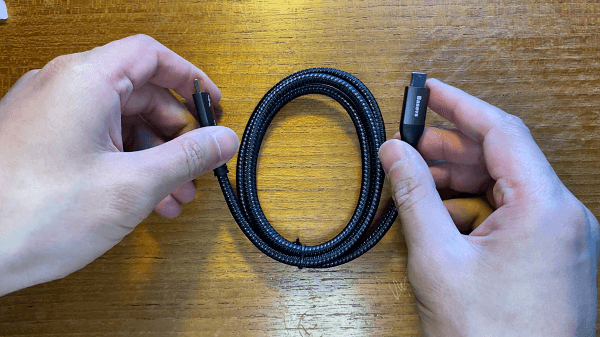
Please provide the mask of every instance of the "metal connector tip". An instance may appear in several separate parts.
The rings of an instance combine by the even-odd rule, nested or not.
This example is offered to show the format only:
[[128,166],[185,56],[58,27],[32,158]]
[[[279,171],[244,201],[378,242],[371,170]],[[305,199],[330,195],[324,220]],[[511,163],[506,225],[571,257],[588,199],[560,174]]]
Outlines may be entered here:
[[413,72],[412,72],[410,84],[410,86],[419,87],[425,87],[426,80],[427,76],[425,73]]
[[202,88],[201,84],[201,80],[200,79],[200,84],[198,79],[195,79],[194,81],[195,89],[195,93],[200,93]]

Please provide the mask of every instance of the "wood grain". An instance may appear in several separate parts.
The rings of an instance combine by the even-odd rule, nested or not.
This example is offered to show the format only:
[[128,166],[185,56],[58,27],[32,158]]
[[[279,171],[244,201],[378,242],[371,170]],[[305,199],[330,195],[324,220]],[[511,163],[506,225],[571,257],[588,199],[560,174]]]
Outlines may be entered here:
[[[275,0],[125,1],[121,0],[7,1],[9,19],[0,26],[0,94],[4,95],[17,79],[30,69],[39,68],[58,55],[83,51],[135,33],[149,34],[205,71],[221,87],[225,114],[220,123],[232,128],[241,136],[251,111],[265,92],[280,79],[295,71],[312,66],[329,66],[352,72],[369,87],[381,106],[389,137],[397,131],[403,92],[410,71],[420,70],[465,90],[523,119],[563,182],[598,218],[600,209],[600,4],[596,1],[434,1],[418,0],[328,1]],[[70,334],[86,336],[134,335],[271,336],[406,336],[419,334],[418,319],[406,272],[407,250],[397,224],[376,247],[356,261],[328,270],[300,270],[274,262],[262,254],[243,236],[228,211],[212,173],[197,179],[198,198],[184,207],[181,217],[169,221],[153,213],[130,236],[93,263],[64,279],[26,289],[0,298],[0,336],[56,336]],[[278,115],[264,142],[259,167],[260,200],[268,218],[285,237],[313,244],[332,238],[345,225],[357,200],[360,174],[359,149],[352,123],[341,108],[327,99],[310,96],[293,102]],[[428,124],[444,124],[440,117],[429,114]],[[229,165],[234,174],[235,157]]]

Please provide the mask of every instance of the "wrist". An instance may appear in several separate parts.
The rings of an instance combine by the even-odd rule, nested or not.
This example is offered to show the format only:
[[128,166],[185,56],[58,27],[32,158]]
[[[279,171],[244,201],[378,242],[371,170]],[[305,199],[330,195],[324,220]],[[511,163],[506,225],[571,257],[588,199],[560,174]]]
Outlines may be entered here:
[[26,287],[33,285],[34,283],[30,281],[28,276],[32,274],[25,269],[30,266],[24,262],[22,257],[23,245],[23,239],[20,235],[20,231],[16,230],[21,224],[4,217],[0,229],[0,296],[2,296]]
[[[442,315],[438,312],[434,313],[418,305],[419,321],[422,330],[423,336],[488,336],[492,337],[499,336],[525,336],[529,337],[544,336],[591,336],[595,334],[596,320],[596,309],[595,300],[574,306],[568,301],[561,301],[557,297],[550,310],[546,307],[529,308],[524,299],[511,310],[506,310],[499,302],[494,311],[486,310],[476,305],[450,308],[436,308],[436,311],[443,310],[448,315]],[[595,292],[592,298],[596,298]]]
[[2,222],[0,226],[0,296],[25,288],[61,277],[60,265],[51,262],[50,258],[55,250],[49,243],[57,241],[53,238],[57,233],[57,229],[48,225],[59,222],[55,215],[63,212],[60,206],[56,204],[56,200],[65,200],[63,195],[57,195],[49,190],[40,190],[36,193],[27,192],[27,188],[7,188],[14,193],[9,197],[0,199],[11,200],[0,205],[0,218]]
[[43,241],[50,239],[48,233],[40,235],[35,235],[34,228],[41,228],[38,223],[26,221],[12,221],[4,222],[0,228],[0,296],[38,284],[54,280],[65,276],[66,274],[60,264],[55,263],[56,259],[53,260],[53,252],[43,248]]

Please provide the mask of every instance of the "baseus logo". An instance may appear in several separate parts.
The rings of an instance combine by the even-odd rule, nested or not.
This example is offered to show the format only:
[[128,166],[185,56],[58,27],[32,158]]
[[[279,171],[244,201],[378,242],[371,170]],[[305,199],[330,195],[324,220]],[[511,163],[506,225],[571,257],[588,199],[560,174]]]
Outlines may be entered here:
[[418,117],[419,113],[420,101],[421,103],[422,96],[417,96],[416,99],[414,114],[414,117]]

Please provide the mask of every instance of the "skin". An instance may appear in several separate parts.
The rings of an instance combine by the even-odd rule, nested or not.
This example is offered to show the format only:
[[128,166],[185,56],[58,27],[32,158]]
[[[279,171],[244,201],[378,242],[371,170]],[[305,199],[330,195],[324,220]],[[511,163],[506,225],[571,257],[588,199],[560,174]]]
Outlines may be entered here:
[[[416,296],[421,326],[424,334],[430,336],[591,336],[595,334],[596,306],[596,282],[599,240],[598,222],[591,212],[569,192],[559,179],[521,120],[462,91],[431,78],[427,83],[430,93],[429,108],[456,125],[456,129],[448,130],[430,128],[425,131],[416,149],[397,139],[392,139],[382,145],[379,155],[390,182],[408,248],[408,277]],[[458,201],[442,202],[435,187],[471,193],[487,193],[496,209],[491,212],[482,209],[479,201],[469,206]],[[479,225],[468,235],[460,234],[469,223]],[[446,161],[428,167],[425,161]]]
[[82,53],[58,57],[39,70],[29,72],[20,79],[0,102],[0,162],[3,166],[0,175],[0,295],[33,285],[63,277],[83,267],[115,245],[153,210],[166,217],[176,217],[180,212],[182,203],[191,201],[196,193],[192,179],[226,162],[237,152],[238,138],[232,130],[222,127],[197,128],[192,115],[167,89],[171,89],[192,102],[193,79],[201,79],[214,105],[220,100],[220,91],[201,70],[149,37],[134,36]]
[[[237,150],[238,141],[234,131],[221,127],[198,128],[189,110],[169,93],[170,88],[191,102],[193,78],[201,78],[214,106],[221,99],[218,89],[202,71],[147,36],[134,36],[79,54],[60,56],[38,71],[29,72],[19,80],[0,102],[0,163],[0,220],[0,295],[65,276],[78,270],[114,246],[153,210],[166,217],[178,216],[182,203],[192,200],[196,192],[192,179],[228,161]],[[421,327],[426,336],[513,336],[592,335],[595,329],[598,221],[562,184],[520,120],[451,86],[429,79],[427,85],[431,90],[429,107],[456,125],[454,130],[427,128],[416,150],[397,139],[386,142],[380,149],[380,160],[389,177],[409,251],[409,279],[416,295]],[[486,193],[491,206],[483,199],[441,200],[435,186],[473,193]],[[439,163],[427,167],[426,160]]]

